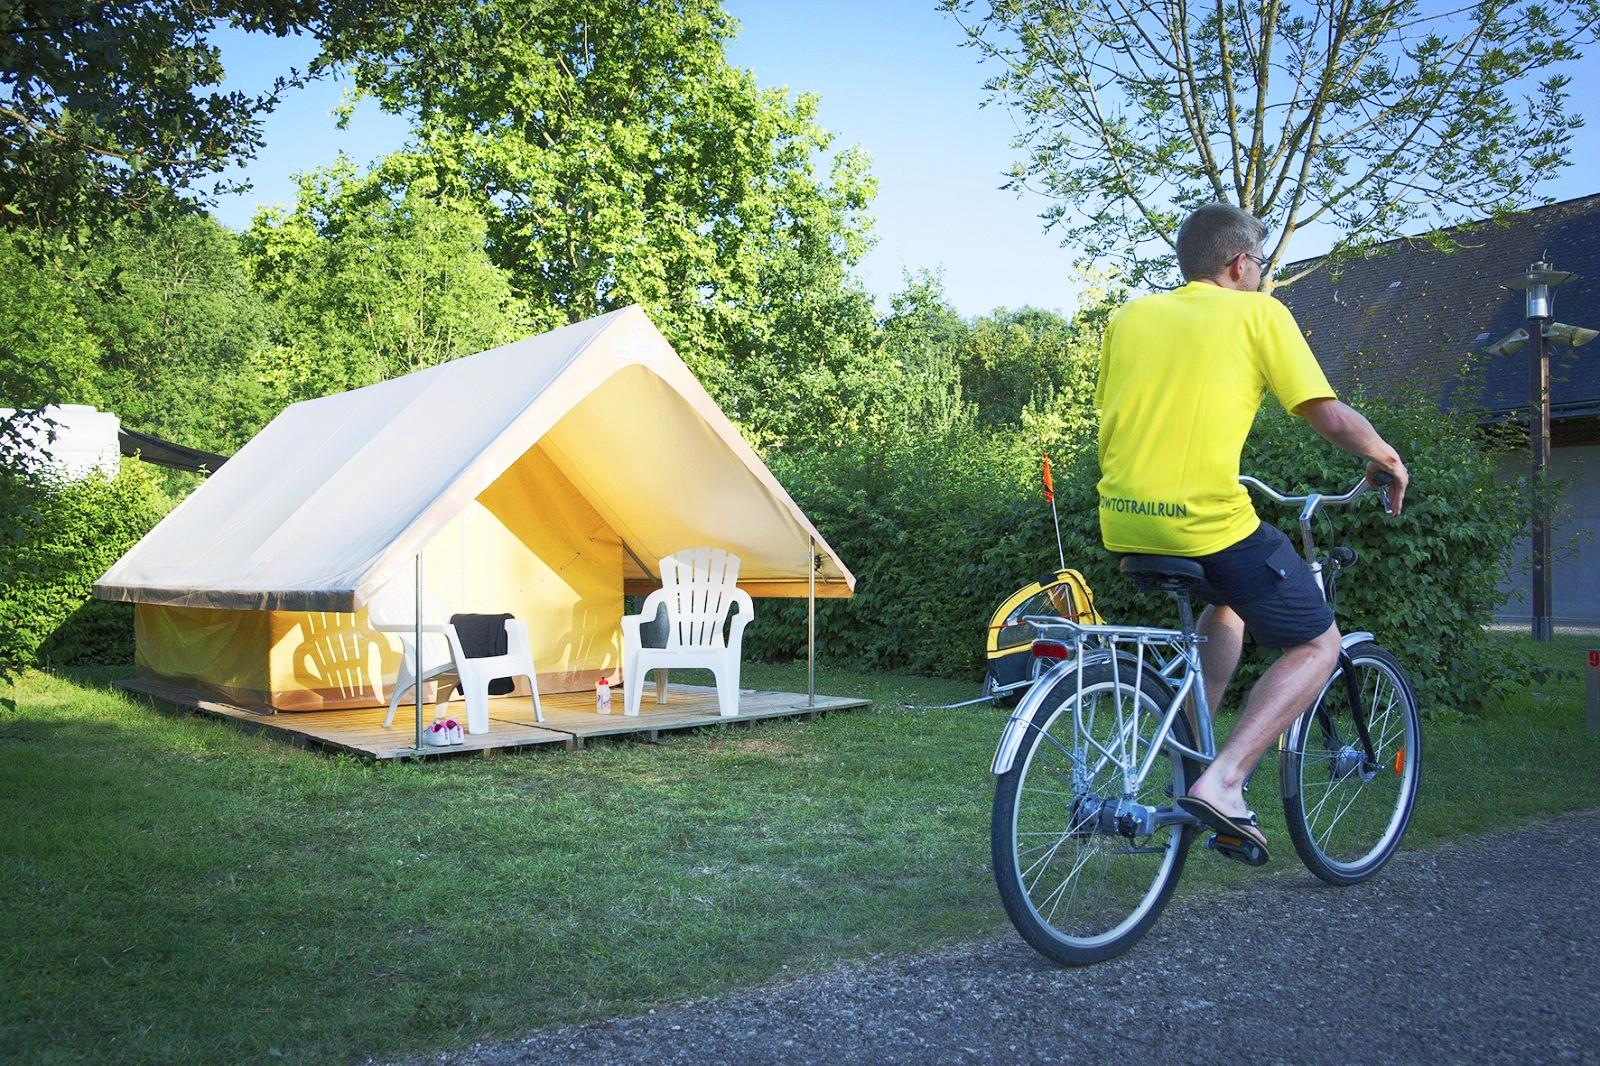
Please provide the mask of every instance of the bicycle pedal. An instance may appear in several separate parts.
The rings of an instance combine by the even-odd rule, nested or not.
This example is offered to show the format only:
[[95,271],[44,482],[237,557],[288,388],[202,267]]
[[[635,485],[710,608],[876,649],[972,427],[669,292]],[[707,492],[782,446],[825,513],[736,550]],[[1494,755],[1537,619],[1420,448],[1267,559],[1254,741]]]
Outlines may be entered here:
[[1206,846],[1225,858],[1255,867],[1263,866],[1267,861],[1267,855],[1256,841],[1231,835],[1216,834],[1207,840]]

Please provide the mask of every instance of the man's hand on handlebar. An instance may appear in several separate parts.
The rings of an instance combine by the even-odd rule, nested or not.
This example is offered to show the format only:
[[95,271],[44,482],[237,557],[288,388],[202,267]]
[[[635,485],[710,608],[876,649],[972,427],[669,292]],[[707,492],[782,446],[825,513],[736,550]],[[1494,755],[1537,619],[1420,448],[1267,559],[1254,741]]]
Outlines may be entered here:
[[1409,473],[1397,454],[1390,461],[1384,462],[1369,459],[1366,469],[1367,480],[1384,495],[1388,513],[1393,516],[1397,516],[1401,513],[1405,493],[1409,483]]
[[[1384,491],[1390,515],[1400,514],[1409,480],[1409,475],[1397,452],[1375,431],[1368,420],[1358,412],[1334,398],[1326,397],[1311,400],[1299,405],[1294,412],[1304,418],[1312,428],[1327,440],[1349,453],[1368,459],[1367,480],[1374,487]],[[1390,483],[1386,485],[1379,475],[1385,475]]]

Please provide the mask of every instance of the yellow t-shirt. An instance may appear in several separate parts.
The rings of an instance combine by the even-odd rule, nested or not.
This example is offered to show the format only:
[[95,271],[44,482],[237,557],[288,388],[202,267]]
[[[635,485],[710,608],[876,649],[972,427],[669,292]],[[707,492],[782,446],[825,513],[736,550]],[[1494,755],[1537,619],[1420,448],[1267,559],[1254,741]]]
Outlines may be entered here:
[[1265,391],[1270,390],[1288,412],[1309,400],[1335,396],[1288,308],[1268,294],[1233,290],[1193,281],[1178,289],[1136,299],[1115,312],[1105,333],[1096,397],[1099,410],[1100,516],[1103,541],[1111,551],[1195,557],[1219,551],[1251,535],[1259,523],[1246,490],[1238,482],[1241,451]]

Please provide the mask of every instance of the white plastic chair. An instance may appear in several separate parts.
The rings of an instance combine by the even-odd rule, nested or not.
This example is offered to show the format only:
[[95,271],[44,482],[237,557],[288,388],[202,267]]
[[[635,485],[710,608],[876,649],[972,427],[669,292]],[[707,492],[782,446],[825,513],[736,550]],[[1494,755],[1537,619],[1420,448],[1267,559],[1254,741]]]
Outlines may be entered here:
[[[493,680],[504,677],[526,677],[529,682],[537,722],[544,722],[527,626],[516,617],[506,621],[507,653],[497,656],[468,658],[463,651],[458,633],[448,621],[429,621],[429,617],[447,619],[454,613],[444,601],[425,598],[420,680],[442,679],[435,708],[436,719],[453,689],[460,689],[467,706],[466,733],[479,734],[489,732],[488,689]],[[368,603],[368,622],[373,630],[399,637],[402,648],[402,660],[383,726],[390,729],[400,700],[418,681],[416,642],[415,580],[402,577],[389,581]]]
[[[646,673],[671,667],[709,669],[715,675],[720,716],[735,716],[738,712],[742,633],[753,617],[753,602],[748,593],[736,587],[740,558],[719,548],[695,548],[683,550],[659,560],[663,587],[649,594],[639,615],[623,617],[623,677],[626,715],[638,716]],[[665,648],[642,648],[641,626],[653,621],[663,604],[667,609],[668,630]],[[735,603],[741,608],[729,624],[728,612]]]

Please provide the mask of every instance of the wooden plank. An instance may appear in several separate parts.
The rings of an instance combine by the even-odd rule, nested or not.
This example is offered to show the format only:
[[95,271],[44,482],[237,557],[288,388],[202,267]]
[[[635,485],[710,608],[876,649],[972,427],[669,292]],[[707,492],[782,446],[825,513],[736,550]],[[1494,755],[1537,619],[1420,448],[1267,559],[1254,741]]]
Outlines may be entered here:
[[570,734],[538,727],[504,724],[486,734],[465,736],[462,744],[445,747],[414,749],[414,717],[398,715],[393,728],[385,730],[381,725],[387,708],[376,708],[267,714],[209,699],[141,678],[117,683],[126,690],[147,695],[208,716],[236,722],[253,731],[274,734],[292,744],[302,745],[309,741],[323,747],[380,759],[445,756],[484,752],[491,750],[567,743]]
[[[870,706],[866,699],[819,695],[813,707],[803,693],[742,690],[739,714],[725,718],[719,714],[714,687],[670,684],[665,705],[646,698],[637,717],[615,713],[600,716],[594,709],[593,695],[581,692],[542,696],[543,723],[536,722],[530,697],[504,697],[491,700],[489,733],[465,736],[462,745],[414,750],[414,719],[410,713],[398,714],[392,729],[382,728],[385,707],[282,713],[240,707],[146,679],[126,679],[115,683],[123,689],[277,737],[298,747],[308,744],[382,760],[474,754],[486,756],[495,751],[559,744],[567,750],[580,750],[589,738],[637,735],[653,742],[661,732],[718,725],[742,725],[776,717],[799,717],[810,722],[821,712]],[[466,714],[458,703],[448,713],[462,721]]]

